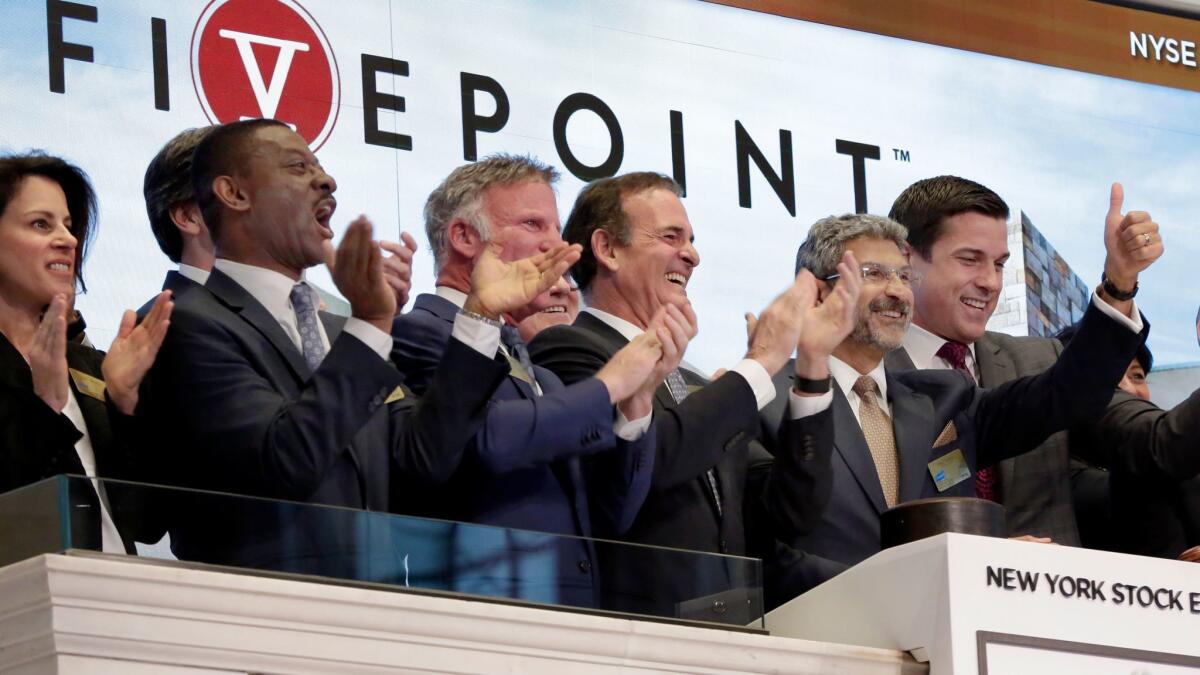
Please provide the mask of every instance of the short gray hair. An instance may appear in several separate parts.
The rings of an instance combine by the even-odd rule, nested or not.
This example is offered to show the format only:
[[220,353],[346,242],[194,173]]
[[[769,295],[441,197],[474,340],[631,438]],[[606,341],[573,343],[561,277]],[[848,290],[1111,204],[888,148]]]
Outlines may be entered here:
[[907,251],[907,228],[888,217],[865,214],[845,214],[840,216],[829,216],[814,223],[797,253],[795,273],[799,274],[802,269],[807,269],[820,279],[833,275],[845,251],[847,242],[863,237],[875,239],[891,240],[903,251]]
[[559,177],[558,171],[534,157],[500,153],[489,156],[479,161],[456,168],[429,196],[424,207],[425,230],[435,259],[435,273],[440,270],[446,259],[448,247],[448,228],[455,220],[461,220],[471,225],[485,242],[489,239],[491,225],[482,209],[482,196],[487,189],[496,185],[509,185],[531,181],[541,181],[552,187]]

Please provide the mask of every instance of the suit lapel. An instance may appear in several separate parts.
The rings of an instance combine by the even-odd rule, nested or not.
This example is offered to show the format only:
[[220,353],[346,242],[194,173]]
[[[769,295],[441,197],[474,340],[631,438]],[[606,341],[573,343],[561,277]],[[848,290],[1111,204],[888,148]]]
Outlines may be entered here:
[[[111,445],[112,432],[105,402],[81,392],[73,377],[67,377],[85,422],[89,439],[97,456],[103,455],[106,448]],[[68,345],[67,358],[69,367],[97,378],[101,378],[101,373],[96,371],[89,360],[80,356],[76,350],[85,348],[79,348],[74,345]]]
[[[1015,378],[1016,367],[1009,354],[1000,348],[999,344],[986,332],[975,344],[975,354],[979,370],[980,386],[987,388],[996,386]],[[1004,487],[1015,485],[1016,463],[1022,459],[1018,456],[1009,461],[1002,461],[995,465],[999,473],[998,489],[1002,498]]]
[[[425,311],[450,324],[454,323],[460,308],[451,301],[434,294],[420,294],[414,303],[414,311]],[[530,399],[536,396],[531,384],[516,376],[512,372],[512,363],[510,359],[510,372],[508,379],[518,391],[523,398]]]
[[[705,491],[714,510],[714,514],[721,520],[728,511],[723,503],[718,511],[717,499],[720,498],[724,502],[728,499],[735,484],[735,477],[731,472],[732,468],[728,462],[722,461],[712,468],[717,481],[717,488],[720,492],[720,497],[713,493],[712,487],[708,482],[707,476],[703,476]],[[697,387],[702,387],[708,384],[709,380],[699,373],[680,367],[679,370],[690,392]],[[663,390],[670,401],[675,402],[669,391],[664,385],[658,389]]]
[[323,325],[331,348],[343,330],[347,319],[345,317],[321,311],[318,315]]
[[975,356],[979,367],[980,385],[984,387],[993,387],[1014,378],[1015,365],[1009,355],[1001,349],[998,344],[986,333],[975,344]]
[[205,287],[218,299],[258,331],[277,350],[287,363],[299,381],[305,380],[310,376],[311,372],[300,351],[282,329],[275,317],[243,288],[232,279],[218,270],[214,269]]
[[[627,344],[628,340],[618,331],[594,316],[586,312],[580,312],[573,325],[577,327],[591,331],[607,344],[610,357]],[[655,390],[655,402],[661,407],[670,407],[677,404],[665,383]],[[706,475],[702,475],[696,479],[702,484],[703,493],[707,495],[715,517],[717,517],[716,495],[713,494]],[[702,385],[707,384],[707,380],[701,376],[685,369],[681,369],[686,383]],[[720,485],[733,485],[734,478],[722,470],[722,465],[713,467]]]
[[886,368],[888,372],[901,372],[915,369],[915,365],[905,348],[902,346],[887,353],[884,359]]
[[833,407],[835,438],[835,448],[848,466],[851,472],[878,513],[882,513],[887,508],[874,461],[859,422],[855,417],[845,396],[835,384]]
[[931,401],[891,377],[888,373],[888,398],[893,418],[893,426],[900,467],[899,499],[901,503],[920,498],[926,481],[926,468],[931,458],[932,440],[926,432],[928,426],[927,421],[934,418],[934,409]]

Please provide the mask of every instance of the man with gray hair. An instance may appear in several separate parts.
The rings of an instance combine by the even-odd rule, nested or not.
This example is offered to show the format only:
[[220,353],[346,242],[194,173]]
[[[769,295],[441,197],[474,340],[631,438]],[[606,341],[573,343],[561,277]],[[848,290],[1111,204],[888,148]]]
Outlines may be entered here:
[[[827,283],[838,276],[832,265],[849,251],[858,262],[863,284],[858,299],[857,327],[827,357],[834,387],[823,398],[802,400],[804,416],[833,408],[835,449],[832,460],[832,496],[815,529],[785,544],[802,552],[783,573],[792,591],[805,591],[877,552],[880,547],[880,513],[902,502],[941,495],[973,496],[976,469],[1033,449],[1052,433],[1077,422],[1097,418],[1148,330],[1129,302],[1095,300],[1086,312],[1079,335],[1055,365],[1040,375],[1016,379],[991,390],[980,389],[960,372],[947,370],[893,372],[885,366],[884,355],[902,344],[913,311],[913,286],[921,281],[909,262],[906,228],[887,218],[867,214],[824,218],[813,225],[797,256],[797,270],[808,270],[822,280],[821,294],[828,293]],[[1153,261],[1144,259],[1124,241],[1107,237],[1109,255],[1134,275]]]
[[[654,434],[651,427],[652,393],[667,373],[661,368],[663,351],[683,350],[687,337],[674,334],[660,316],[655,330],[631,344],[595,376],[567,387],[550,371],[533,366],[516,326],[537,309],[536,301],[501,316],[464,304],[483,271],[478,261],[487,249],[506,261],[518,260],[562,242],[553,185],[558,176],[554,169],[529,156],[497,155],[455,169],[431,194],[425,206],[426,229],[437,269],[436,293],[417,296],[412,312],[395,319],[393,359],[417,394],[422,394],[441,358],[455,318],[460,310],[501,328],[501,349],[510,374],[493,394],[482,427],[470,443],[460,469],[438,494],[408,495],[405,509],[441,518],[585,537],[618,537],[628,528],[644,497],[654,463]],[[595,607],[594,552],[589,541],[563,538],[555,546],[557,574],[519,580],[520,597]],[[457,586],[476,590],[511,582],[509,568],[493,570],[485,566],[472,572],[470,583]],[[494,542],[474,541],[475,548],[495,546],[510,556],[514,553],[501,538]]]

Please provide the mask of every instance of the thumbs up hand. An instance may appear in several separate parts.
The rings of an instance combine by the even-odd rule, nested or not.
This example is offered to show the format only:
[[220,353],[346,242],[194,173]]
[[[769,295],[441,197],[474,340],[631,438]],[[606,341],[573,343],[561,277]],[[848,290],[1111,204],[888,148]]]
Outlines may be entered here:
[[1162,255],[1164,249],[1158,226],[1146,211],[1131,211],[1122,213],[1124,191],[1120,183],[1114,183],[1111,188],[1110,205],[1105,221],[1105,245],[1107,254],[1104,269],[1106,278],[1120,291],[1132,291],[1136,284],[1138,275]]

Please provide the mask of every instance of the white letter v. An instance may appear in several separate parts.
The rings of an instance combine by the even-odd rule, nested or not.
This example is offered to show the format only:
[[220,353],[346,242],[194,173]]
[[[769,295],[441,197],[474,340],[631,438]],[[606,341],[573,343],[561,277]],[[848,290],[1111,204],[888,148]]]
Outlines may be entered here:
[[[218,33],[220,37],[234,40],[245,69],[262,117],[274,119],[295,52],[299,51],[308,52],[310,47],[305,43],[279,39],[225,29],[221,29]],[[252,49],[252,44],[260,44],[279,48],[279,53],[269,83],[265,82]]]

